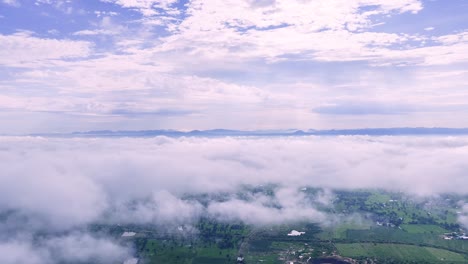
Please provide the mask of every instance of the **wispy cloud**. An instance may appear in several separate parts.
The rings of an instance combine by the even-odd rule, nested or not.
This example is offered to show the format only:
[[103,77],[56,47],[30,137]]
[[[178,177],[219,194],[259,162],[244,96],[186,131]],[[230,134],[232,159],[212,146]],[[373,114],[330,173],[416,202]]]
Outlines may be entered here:
[[[145,122],[147,129],[161,128],[190,129],[233,128],[242,129],[289,128],[317,128],[397,126],[461,126],[457,118],[465,118],[467,113],[461,106],[467,103],[465,67],[468,60],[467,27],[456,22],[443,24],[439,23],[445,14],[434,13],[431,25],[419,21],[437,8],[436,3],[424,3],[418,0],[386,1],[243,1],[141,1],[105,0],[89,6],[69,1],[38,1],[33,5],[14,7],[3,5],[10,12],[3,14],[0,48],[0,80],[2,108],[26,119],[37,119],[38,114],[51,122],[30,132],[42,132],[51,126],[63,131],[71,131],[66,116],[70,114],[86,117],[82,130],[116,128],[128,129],[127,125],[139,119],[138,129]],[[26,121],[22,126],[7,124],[3,132],[22,132],[33,128]],[[13,18],[21,13],[43,22],[19,24]],[[153,115],[168,110],[194,114],[188,115]],[[111,118],[104,122],[99,118],[119,113],[119,118]],[[399,18],[410,21],[404,23],[415,27],[401,28]],[[458,11],[457,3],[450,3],[451,10]],[[431,112],[431,121],[422,113]],[[45,117],[42,113],[53,113],[57,115]]]

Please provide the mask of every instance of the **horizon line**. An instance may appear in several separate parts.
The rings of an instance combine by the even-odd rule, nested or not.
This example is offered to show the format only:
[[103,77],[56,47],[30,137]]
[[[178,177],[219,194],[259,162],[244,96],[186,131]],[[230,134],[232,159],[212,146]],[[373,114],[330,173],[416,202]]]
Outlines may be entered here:
[[201,130],[154,129],[136,130],[94,130],[84,131],[62,132],[28,133],[30,134],[1,134],[1,136],[33,136],[56,137],[144,137],[157,136],[180,137],[187,136],[194,137],[198,136],[203,137],[242,136],[309,136],[356,135],[382,136],[427,135],[468,135],[468,127],[461,128],[441,127],[379,127],[377,128],[347,128],[341,129],[337,128],[329,129],[273,129],[245,130],[227,129],[221,128]]

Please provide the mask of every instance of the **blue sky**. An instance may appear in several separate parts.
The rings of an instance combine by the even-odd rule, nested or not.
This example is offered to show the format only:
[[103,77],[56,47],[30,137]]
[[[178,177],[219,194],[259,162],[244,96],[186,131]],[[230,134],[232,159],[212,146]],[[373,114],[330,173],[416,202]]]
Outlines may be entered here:
[[103,0],[99,1],[69,0],[0,0],[0,133],[64,132],[105,129],[179,129],[183,130],[221,128],[240,129],[309,129],[416,126],[467,127],[468,113],[468,0],[439,1],[399,0],[300,0]]

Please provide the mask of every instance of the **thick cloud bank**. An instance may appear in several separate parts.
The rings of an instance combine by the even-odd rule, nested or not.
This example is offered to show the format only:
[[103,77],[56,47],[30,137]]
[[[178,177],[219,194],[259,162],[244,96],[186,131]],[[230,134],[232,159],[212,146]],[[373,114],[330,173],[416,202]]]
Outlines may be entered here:
[[[325,189],[381,188],[421,195],[429,195],[447,192],[468,193],[462,186],[468,186],[468,159],[468,137],[367,137],[363,136],[323,137],[302,137],[242,138],[169,138],[165,137],[145,138],[106,138],[94,139],[72,138],[0,137],[0,263],[36,263],[83,262],[90,260],[118,261],[130,256],[130,251],[113,240],[83,231],[85,227],[93,223],[175,225],[189,224],[203,216],[213,217],[220,220],[238,220],[255,225],[274,224],[302,220],[327,222],[330,218],[317,208],[322,204],[327,204],[330,199],[326,190],[311,198],[300,190],[305,187],[320,187]],[[274,186],[274,196],[264,192],[241,192],[256,186]],[[45,231],[48,236],[37,236]],[[197,199],[186,198],[199,195]],[[460,221],[467,222],[464,216]]]

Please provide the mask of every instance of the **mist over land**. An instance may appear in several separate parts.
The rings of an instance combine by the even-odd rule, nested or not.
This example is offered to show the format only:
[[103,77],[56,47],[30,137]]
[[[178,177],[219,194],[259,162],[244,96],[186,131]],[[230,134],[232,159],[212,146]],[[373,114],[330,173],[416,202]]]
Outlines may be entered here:
[[[432,137],[410,136],[348,136],[256,137],[183,137],[175,138],[158,136],[149,138],[90,138],[0,137],[0,230],[0,263],[54,263],[99,260],[107,263],[124,259],[132,255],[133,250],[98,232],[91,232],[89,228],[94,224],[155,225],[168,230],[180,226],[192,226],[202,217],[233,222],[240,221],[253,226],[267,226],[308,221],[324,226],[336,224],[341,217],[319,209],[324,206],[330,206],[334,190],[378,189],[404,193],[412,197],[436,197],[445,193],[468,195],[468,191],[462,186],[468,186],[467,170],[468,136],[436,136]],[[244,191],[266,186],[275,191],[273,195]],[[458,216],[460,224],[467,226],[467,205],[460,204],[464,212]],[[312,196],[303,191],[309,188],[319,188],[318,192]]]
[[79,0],[0,0],[0,264],[307,264],[333,261],[340,263],[468,263],[468,127],[468,45],[467,0]]

